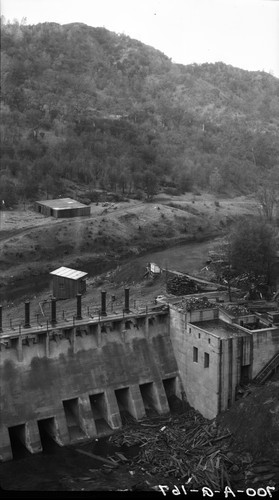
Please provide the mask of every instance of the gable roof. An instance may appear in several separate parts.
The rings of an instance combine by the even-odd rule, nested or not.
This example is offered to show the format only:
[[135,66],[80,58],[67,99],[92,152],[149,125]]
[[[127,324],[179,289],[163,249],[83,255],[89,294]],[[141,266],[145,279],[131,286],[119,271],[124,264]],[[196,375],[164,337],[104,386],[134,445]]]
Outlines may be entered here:
[[46,200],[36,201],[38,204],[50,207],[51,208],[57,210],[68,209],[72,209],[86,207],[88,206],[70,198],[58,198],[60,199]]
[[80,271],[65,267],[61,267],[55,270],[50,273],[52,275],[63,277],[74,280],[77,280],[83,277],[88,275],[88,273]]

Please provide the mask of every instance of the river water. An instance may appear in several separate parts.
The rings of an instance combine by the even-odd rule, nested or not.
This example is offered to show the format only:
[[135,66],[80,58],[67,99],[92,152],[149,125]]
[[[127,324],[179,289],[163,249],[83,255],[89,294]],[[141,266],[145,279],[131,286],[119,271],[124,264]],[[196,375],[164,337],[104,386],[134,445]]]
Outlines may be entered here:
[[[191,274],[195,270],[200,269],[204,266],[207,259],[209,250],[215,240],[208,240],[199,242],[193,242],[166,249],[148,253],[138,257],[121,261],[115,260],[103,263],[89,262],[81,265],[81,270],[87,272],[90,277],[94,277],[105,272],[116,269],[118,265],[123,264],[128,261],[145,266],[146,262],[155,262],[161,267]],[[30,298],[44,291],[50,290],[51,279],[49,274],[43,274],[37,277],[32,276],[17,281],[4,287],[0,288],[0,304],[6,302],[14,302],[26,298]]]
[[127,487],[127,471],[129,479],[129,471],[117,469],[117,471],[109,470],[98,460],[77,451],[82,450],[103,457],[112,457],[116,451],[122,453],[128,460],[139,454],[139,447],[137,446],[119,448],[110,444],[109,438],[103,438],[85,443],[63,447],[59,446],[46,436],[42,438],[43,452],[32,456],[27,450],[18,444],[18,448],[13,448],[14,460],[0,464],[0,486],[3,492],[42,491],[75,491],[90,490],[94,491],[107,490],[113,490]]
[[136,259],[137,262],[153,262],[164,268],[171,270],[174,270],[191,274],[194,271],[202,268],[208,258],[208,252],[215,240],[210,240],[198,242],[192,242],[171,248],[149,253]]

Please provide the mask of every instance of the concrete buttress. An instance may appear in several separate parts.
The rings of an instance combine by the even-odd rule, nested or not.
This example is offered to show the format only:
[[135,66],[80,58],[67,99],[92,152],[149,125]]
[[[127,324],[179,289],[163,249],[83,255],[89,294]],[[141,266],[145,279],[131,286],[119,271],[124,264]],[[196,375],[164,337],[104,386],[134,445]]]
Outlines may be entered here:
[[107,388],[105,392],[105,397],[107,412],[107,421],[110,426],[112,429],[116,429],[121,428],[122,424],[122,423],[117,402],[115,395],[115,394],[112,388]]
[[[19,438],[32,454],[41,450],[46,432],[60,447],[90,437],[105,435],[122,426],[122,419],[127,411],[136,419],[144,418],[147,407],[155,408],[160,414],[169,411],[163,384],[166,378],[178,376],[177,365],[168,332],[168,310],[148,313],[148,319],[145,312],[135,312],[124,318],[122,313],[112,318],[73,320],[73,324],[57,323],[54,330],[47,324],[45,330],[38,326],[22,331],[12,331],[11,336],[7,335],[2,343],[0,355],[0,412],[2,428],[0,425],[0,461],[6,461],[13,458],[13,448]],[[121,338],[121,330],[126,328],[125,341]]]
[[70,443],[70,439],[66,420],[63,407],[61,407],[60,411],[56,412],[56,414],[54,420],[55,425],[54,426],[54,433],[52,436],[56,443],[62,446],[66,445]]
[[45,354],[47,358],[50,356],[50,345],[49,336],[49,332],[47,331],[45,335]]
[[4,425],[0,425],[0,444],[1,442],[0,451],[0,461],[5,461],[12,460],[13,456],[11,446],[8,428]]
[[166,395],[162,381],[159,379],[153,384],[154,388],[154,394],[156,398],[156,408],[159,414],[163,414],[169,412],[170,410]]
[[17,340],[17,350],[18,360],[19,362],[23,361],[23,355],[22,338],[20,334]]
[[101,325],[102,324],[98,323],[97,328],[97,347],[100,348],[102,347],[102,340]]
[[76,329],[74,326],[71,332],[71,341],[72,349],[73,353],[76,353]]
[[129,404],[128,408],[132,416],[137,420],[142,419],[145,415],[145,409],[139,388],[140,387],[136,384],[129,386],[129,394],[130,392]]
[[38,425],[36,420],[32,420],[25,423],[25,442],[23,443],[26,447],[30,453],[37,453],[42,451],[42,448],[40,436]]
[[96,425],[92,416],[92,412],[91,408],[90,401],[88,394],[83,395],[79,396],[78,400],[79,404],[79,417],[80,425],[82,429],[85,433],[87,437],[93,437],[97,435]]

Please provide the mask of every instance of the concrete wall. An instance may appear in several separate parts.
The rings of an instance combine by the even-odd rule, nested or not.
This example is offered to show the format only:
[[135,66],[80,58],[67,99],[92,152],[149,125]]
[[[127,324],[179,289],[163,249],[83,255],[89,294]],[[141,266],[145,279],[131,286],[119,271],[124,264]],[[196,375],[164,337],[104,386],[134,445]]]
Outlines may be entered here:
[[190,322],[196,322],[209,320],[216,319],[219,317],[219,312],[218,308],[212,308],[210,309],[199,310],[195,310],[188,312],[187,313],[187,321]]
[[221,319],[221,320],[231,324],[235,322],[235,317],[227,312],[227,311],[220,308],[218,314],[219,319]]
[[253,353],[253,359],[252,372],[251,377],[254,378],[269,361],[273,356],[279,352],[279,328],[273,328],[273,329],[261,331],[252,331]]
[[[257,330],[249,330],[249,337],[244,336],[239,340],[238,355],[241,359],[241,366],[250,366],[249,373],[249,378],[253,379],[271,359],[276,354],[279,352],[279,327],[274,327],[268,328],[268,321],[261,318],[254,314],[246,315],[238,318],[234,318],[221,309],[219,312],[219,318],[227,322],[236,323],[243,332],[246,325],[260,321],[260,328]],[[223,340],[224,349],[226,350],[224,341]],[[233,362],[239,363],[238,360]],[[266,324],[266,328],[262,327]],[[236,378],[240,380],[240,376]],[[224,401],[222,406],[224,408]]]
[[82,326],[64,329],[60,328],[47,332],[40,332],[40,335],[29,335],[28,342],[18,336],[10,340],[6,347],[1,344],[0,363],[1,398],[0,403],[0,459],[5,460],[12,458],[8,428],[23,425],[24,431],[15,430],[26,436],[26,425],[33,429],[33,451],[38,451],[39,436],[38,431],[38,421],[50,418],[52,429],[57,440],[66,445],[75,431],[75,418],[84,438],[96,434],[96,427],[91,409],[94,408],[94,394],[98,400],[95,413],[106,407],[104,418],[112,429],[121,426],[121,421],[115,393],[116,389],[129,388],[129,405],[135,417],[140,418],[146,413],[140,391],[142,384],[150,384],[142,389],[143,393],[160,414],[170,411],[162,380],[178,376],[177,365],[169,336],[169,321],[167,312],[159,315],[154,314],[139,318],[134,318],[105,323],[86,324]]
[[[174,307],[170,307],[170,334],[173,346],[183,387],[189,404],[202,413],[207,418],[211,419],[215,417],[218,412],[219,396],[219,339],[215,336],[206,332],[199,328],[187,322],[188,316]],[[212,319],[216,313],[212,310],[203,311],[203,319]],[[201,311],[195,311],[188,315],[194,321],[199,321],[201,316]],[[198,350],[198,362],[193,361],[193,349],[195,346]],[[209,354],[209,366],[205,368],[205,353]]]
[[240,382],[241,378],[241,368],[244,363],[250,365],[250,337],[234,337],[220,340],[220,346],[219,387],[219,411],[223,411],[229,408],[235,400],[236,394],[236,389]]
[[[202,311],[197,310],[186,314],[174,306],[170,306],[170,334],[184,390],[189,404],[199,411],[207,418],[214,418],[220,411],[224,411],[232,405],[236,396],[236,389],[244,375],[251,378],[253,353],[253,340],[252,333],[247,334],[243,328],[243,336],[235,336],[223,339],[198,327],[190,322],[204,321],[218,318],[218,309],[210,309]],[[209,356],[209,366],[205,368],[205,360],[206,352]],[[198,359],[194,361],[194,348],[197,348]],[[221,312],[221,316],[223,320],[227,317]],[[269,347],[269,356],[271,351]]]

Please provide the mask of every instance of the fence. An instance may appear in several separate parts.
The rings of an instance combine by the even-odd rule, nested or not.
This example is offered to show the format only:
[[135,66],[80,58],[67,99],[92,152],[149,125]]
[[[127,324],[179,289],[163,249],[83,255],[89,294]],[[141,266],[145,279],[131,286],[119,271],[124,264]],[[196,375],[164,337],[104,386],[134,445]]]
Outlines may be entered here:
[[126,317],[137,314],[145,315],[149,312],[159,310],[165,307],[163,304],[157,305],[149,303],[143,305],[141,301],[135,300],[130,300],[128,289],[125,289],[125,302],[117,300],[112,294],[109,301],[106,300],[106,292],[102,292],[100,305],[93,305],[89,303],[82,303],[82,298],[80,294],[77,295],[76,304],[72,302],[66,304],[53,298],[34,304],[27,301],[23,304],[22,314],[15,317],[13,313],[0,306],[0,334],[7,336],[20,332],[37,331],[58,328],[65,328],[74,326],[77,324],[85,324],[91,321],[96,322],[108,319]]

